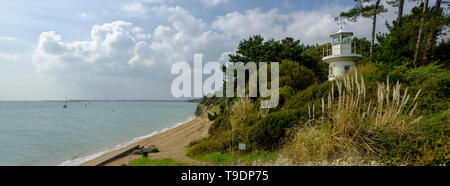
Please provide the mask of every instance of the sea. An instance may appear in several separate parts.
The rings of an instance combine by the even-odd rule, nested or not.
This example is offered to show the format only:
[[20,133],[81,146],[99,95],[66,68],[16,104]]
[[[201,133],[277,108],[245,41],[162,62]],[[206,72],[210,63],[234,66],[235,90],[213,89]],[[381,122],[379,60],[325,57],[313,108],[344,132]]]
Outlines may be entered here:
[[[134,142],[188,122],[194,118],[197,104],[185,102],[141,101],[70,101],[66,103],[62,101],[0,101],[0,165],[7,166],[29,166],[50,165],[75,166]],[[67,103],[67,108],[61,108]]]

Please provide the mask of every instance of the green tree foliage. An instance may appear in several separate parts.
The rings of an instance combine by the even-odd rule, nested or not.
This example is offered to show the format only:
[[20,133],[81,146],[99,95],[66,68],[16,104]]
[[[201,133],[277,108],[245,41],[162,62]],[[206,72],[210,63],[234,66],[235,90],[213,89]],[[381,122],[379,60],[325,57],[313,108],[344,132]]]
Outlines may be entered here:
[[398,13],[397,21],[400,25],[401,24],[403,15],[404,6],[405,0],[391,0],[387,1],[387,3],[394,7],[398,7],[398,8],[397,15]]
[[[352,44],[353,42],[356,48],[356,52],[357,54],[361,54],[363,56],[363,60],[358,61],[361,63],[364,63],[369,61],[370,53],[370,47],[371,43],[365,38],[360,38],[354,37],[352,40]],[[377,45],[375,45],[375,52],[379,51],[379,46]]]
[[440,42],[438,46],[432,49],[432,55],[434,60],[438,61],[439,64],[443,64],[445,65],[444,67],[448,70],[450,67],[450,58],[448,50],[449,52],[450,50],[450,41],[448,38],[447,40]]
[[[310,48],[310,46],[306,46],[302,44],[300,44],[300,40],[295,40],[292,38],[286,38],[280,41],[276,41],[272,39],[265,41],[263,37],[259,35],[250,37],[248,40],[244,40],[240,42],[237,48],[236,54],[234,56],[233,54],[229,55],[230,59],[230,62],[257,62],[280,62],[286,59],[302,63],[305,62],[301,55],[306,49]],[[304,65],[309,66],[309,64],[301,64]]]
[[360,16],[368,18],[372,18],[373,21],[372,26],[371,42],[370,49],[370,61],[373,61],[374,48],[375,42],[375,35],[376,25],[377,15],[383,13],[387,11],[381,3],[381,0],[355,0],[355,7],[346,12],[342,12],[339,16],[347,18],[349,21],[356,22]]
[[317,46],[309,48],[301,54],[305,62],[306,60],[311,61],[306,64],[315,64],[310,66],[313,66],[311,67],[305,66],[309,68],[315,73],[318,84],[324,82],[328,80],[328,70],[329,64],[328,64],[323,61],[322,62],[323,53],[325,45],[319,45],[321,46],[315,45]]
[[[410,14],[403,16],[402,23],[400,25],[398,21],[394,21],[390,24],[386,23],[388,33],[381,33],[377,35],[377,39],[380,44],[380,50],[375,54],[378,61],[386,64],[391,67],[407,64],[413,62],[416,48],[415,47],[421,24],[420,24],[423,12],[422,5],[413,8]],[[438,37],[444,35],[445,33],[443,29],[449,20],[448,15],[445,15],[441,9],[441,16],[432,20],[425,22],[426,28],[439,28],[436,33],[436,35],[428,36],[427,39],[421,42],[420,46],[424,46],[429,37]],[[430,49],[431,57],[430,61],[439,61],[443,64],[448,60],[447,56],[448,50],[444,53],[446,46],[449,43],[448,39],[441,42],[436,46]],[[426,14],[431,14],[431,9],[426,12]],[[423,65],[427,63],[419,63]]]
[[386,23],[386,26],[389,32],[387,33],[381,33],[377,35],[377,40],[379,41],[381,48],[380,52],[377,53],[377,58],[381,61],[388,63],[388,65],[393,66],[398,66],[413,60],[415,47],[414,48],[417,38],[416,38],[420,26],[419,26],[418,22],[420,22],[422,11],[420,7],[415,7],[411,10],[411,14],[407,15],[403,17],[403,23],[400,25],[396,20],[392,24]]
[[[289,37],[278,41],[272,39],[265,41],[263,37],[259,35],[257,35],[249,38],[240,42],[237,48],[236,54],[229,55],[230,58],[230,62],[257,62],[255,63],[264,62],[278,62],[282,63],[283,60],[288,60],[296,62],[300,65],[310,69],[316,72],[321,72],[315,75],[320,75],[316,78],[321,82],[326,78],[326,64],[320,60],[321,53],[314,53],[309,49],[318,48],[313,46],[301,44],[299,40],[295,40]],[[307,51],[309,51],[309,55],[303,54]]]
[[280,85],[283,86],[287,86],[291,87],[296,90],[302,90],[306,88],[315,82],[315,75],[313,71],[303,66],[301,66],[297,63],[287,60],[286,60],[281,63],[280,68]]
[[442,8],[441,9],[442,0],[437,0],[435,5],[432,10],[432,12],[430,18],[428,22],[429,27],[429,31],[428,35],[426,39],[426,43],[423,56],[422,63],[423,64],[429,64],[433,59],[433,50],[435,46],[438,35],[442,35],[446,33],[443,33],[444,27],[446,27],[450,22],[450,18],[449,14],[445,14]]

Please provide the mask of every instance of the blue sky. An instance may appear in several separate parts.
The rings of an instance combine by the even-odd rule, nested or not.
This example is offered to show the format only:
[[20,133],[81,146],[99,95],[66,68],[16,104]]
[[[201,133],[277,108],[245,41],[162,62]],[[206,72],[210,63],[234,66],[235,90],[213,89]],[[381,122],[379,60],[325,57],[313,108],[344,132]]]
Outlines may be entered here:
[[[16,0],[0,2],[0,77],[0,100],[46,100],[63,99],[66,92],[73,99],[172,99],[170,92],[170,83],[176,77],[169,73],[171,64],[180,61],[192,62],[194,53],[204,53],[204,62],[211,61],[225,62],[227,54],[233,53],[239,41],[255,34],[260,34],[267,38],[280,39],[286,37],[293,37],[309,44],[323,43],[328,41],[328,36],[338,30],[333,18],[343,11],[353,7],[353,0],[327,0],[323,1],[309,0],[302,1],[286,0],[277,1],[271,0],[144,0],[121,1],[115,0],[103,1],[81,0],[46,0],[36,1]],[[346,24],[346,30],[355,32],[356,36],[370,36],[370,19],[361,19],[358,23]],[[386,30],[383,22],[396,18],[395,9],[391,8],[389,12],[380,17],[377,31],[382,32]],[[412,7],[413,3],[408,3],[406,13]]]

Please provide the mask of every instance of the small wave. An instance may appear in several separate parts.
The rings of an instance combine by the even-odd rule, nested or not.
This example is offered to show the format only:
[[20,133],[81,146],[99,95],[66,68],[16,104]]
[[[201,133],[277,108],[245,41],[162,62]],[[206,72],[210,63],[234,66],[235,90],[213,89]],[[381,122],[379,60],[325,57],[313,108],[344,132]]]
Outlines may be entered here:
[[76,158],[72,158],[63,162],[58,166],[77,166],[94,159],[99,157],[107,153],[120,149],[124,147],[142,140],[147,138],[164,132],[170,130],[187,123],[193,120],[196,117],[191,117],[186,120],[187,121],[180,122],[175,125],[171,127],[166,128],[160,131],[155,131],[147,135],[142,136],[134,138],[130,141],[126,143],[122,144],[120,144],[112,148],[109,148],[100,152],[95,153],[84,157]]

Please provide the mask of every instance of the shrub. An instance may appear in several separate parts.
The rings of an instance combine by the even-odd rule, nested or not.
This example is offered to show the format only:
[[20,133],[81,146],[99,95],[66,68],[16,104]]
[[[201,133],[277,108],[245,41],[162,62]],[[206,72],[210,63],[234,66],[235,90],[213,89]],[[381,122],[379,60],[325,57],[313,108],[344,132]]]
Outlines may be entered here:
[[150,147],[149,153],[156,153],[160,152],[158,148],[156,147],[152,147],[151,149]]
[[289,99],[286,102],[283,108],[284,109],[298,109],[303,108],[309,104],[307,103],[315,103],[313,102],[319,103],[320,99],[327,96],[326,95],[331,91],[331,82],[326,82],[321,84],[317,84],[313,85],[302,91],[298,92]]
[[280,87],[279,102],[277,109],[280,109],[291,97],[295,95],[295,93],[296,93],[294,89],[288,86],[285,86],[281,88]]
[[201,143],[202,142],[206,141],[208,139],[205,137],[198,140],[195,140],[189,143],[188,146],[188,147],[192,147],[193,146]]
[[213,114],[208,113],[208,118],[210,121],[214,121],[217,116],[217,114],[211,115]]
[[441,66],[433,65],[429,65],[427,66],[423,66],[414,69],[410,69],[405,72],[405,80],[412,86],[412,91],[417,91],[418,89],[422,89],[422,95],[417,99],[418,105],[418,113],[423,114],[428,114],[448,109],[450,105],[450,72],[446,70]]
[[233,143],[230,132],[223,132],[219,134],[211,137],[204,141],[200,141],[196,144],[192,145],[189,149],[188,147],[187,153],[190,157],[191,156],[208,153],[217,152],[223,153],[228,151],[230,148],[231,143]]
[[283,86],[288,86],[293,88],[297,90],[302,90],[306,88],[315,82],[315,75],[313,71],[303,66],[300,66],[300,64],[292,61],[286,60],[280,64],[280,85]]
[[306,113],[299,110],[285,110],[278,112],[272,113],[268,115],[258,124],[249,129],[249,135],[251,143],[258,148],[265,149],[275,149],[280,140],[285,137],[286,131],[294,125],[298,123],[302,115],[306,117]]
[[227,116],[223,114],[218,116],[214,119],[214,121],[211,125],[208,131],[209,134],[212,135],[216,135],[231,128],[231,125]]

